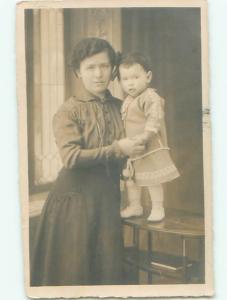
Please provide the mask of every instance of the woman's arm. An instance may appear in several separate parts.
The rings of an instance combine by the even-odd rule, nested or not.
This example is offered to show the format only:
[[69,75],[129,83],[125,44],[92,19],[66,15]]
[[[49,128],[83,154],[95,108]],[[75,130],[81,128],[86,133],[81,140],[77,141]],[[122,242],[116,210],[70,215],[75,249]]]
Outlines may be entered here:
[[53,122],[53,126],[54,134],[56,141],[64,166],[69,169],[77,167],[85,167],[99,164],[111,160],[117,160],[125,158],[126,156],[121,150],[116,140],[111,145],[92,149],[83,149],[82,147],[83,143],[80,128],[72,116],[71,112],[67,111],[59,111],[54,117]]

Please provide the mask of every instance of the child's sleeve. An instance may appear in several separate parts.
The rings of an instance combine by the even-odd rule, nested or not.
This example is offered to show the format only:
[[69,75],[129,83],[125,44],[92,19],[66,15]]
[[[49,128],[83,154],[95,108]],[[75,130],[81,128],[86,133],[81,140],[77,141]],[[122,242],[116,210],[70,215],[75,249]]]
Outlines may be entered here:
[[156,92],[152,91],[148,91],[148,92],[145,97],[144,96],[142,100],[141,98],[141,106],[146,118],[146,122],[144,130],[156,133],[160,130],[161,122],[161,121],[164,117],[164,101]]

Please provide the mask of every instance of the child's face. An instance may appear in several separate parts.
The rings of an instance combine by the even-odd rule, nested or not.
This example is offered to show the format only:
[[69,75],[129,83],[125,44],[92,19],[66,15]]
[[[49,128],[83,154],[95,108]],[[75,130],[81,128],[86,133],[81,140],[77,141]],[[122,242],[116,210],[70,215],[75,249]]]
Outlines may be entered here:
[[151,82],[151,78],[152,76],[151,71],[146,72],[143,67],[139,64],[135,64],[131,66],[128,66],[120,65],[119,69],[120,75],[120,79],[121,85],[123,89],[126,93],[134,98],[138,96],[140,94],[147,88],[149,83]]

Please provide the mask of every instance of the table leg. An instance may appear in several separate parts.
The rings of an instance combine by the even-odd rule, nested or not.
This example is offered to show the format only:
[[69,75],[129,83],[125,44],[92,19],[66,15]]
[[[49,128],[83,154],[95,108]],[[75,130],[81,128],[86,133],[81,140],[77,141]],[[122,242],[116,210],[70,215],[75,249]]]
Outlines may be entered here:
[[[148,241],[147,239],[148,245],[148,260],[151,265],[152,257],[152,233],[150,232],[149,231],[147,235]],[[151,284],[152,284],[152,273],[150,270],[148,273],[148,283]]]
[[135,269],[136,275],[135,273],[136,279],[136,281],[139,285],[139,228],[136,227],[138,226],[132,226],[133,230],[133,246],[135,250]]
[[188,263],[186,249],[186,239],[183,235],[182,240],[182,253],[183,263],[182,261],[183,267],[183,281],[184,283],[188,283],[189,281],[188,271],[187,264]]

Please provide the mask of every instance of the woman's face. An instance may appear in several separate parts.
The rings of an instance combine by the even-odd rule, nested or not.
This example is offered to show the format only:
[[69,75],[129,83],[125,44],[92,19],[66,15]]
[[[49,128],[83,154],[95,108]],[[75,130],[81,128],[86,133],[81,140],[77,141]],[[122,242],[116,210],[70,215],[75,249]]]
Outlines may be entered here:
[[80,64],[80,68],[77,72],[77,74],[82,81],[86,90],[87,90],[92,94],[96,96],[101,97],[103,96],[109,84],[111,77],[112,69],[109,58],[108,54],[105,52],[101,52],[99,53],[94,55],[90,57],[84,59]]

